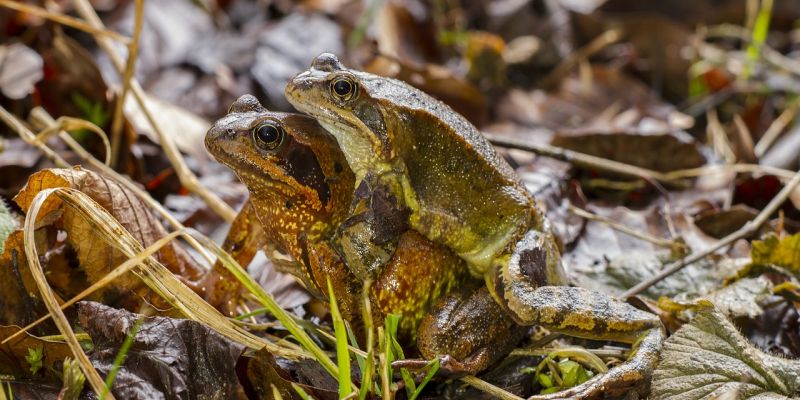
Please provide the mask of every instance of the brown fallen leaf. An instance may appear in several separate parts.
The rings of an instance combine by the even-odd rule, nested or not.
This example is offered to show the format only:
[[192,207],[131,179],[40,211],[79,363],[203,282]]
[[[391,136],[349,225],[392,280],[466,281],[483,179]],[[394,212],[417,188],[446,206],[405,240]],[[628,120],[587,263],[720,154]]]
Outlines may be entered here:
[[96,302],[80,302],[78,309],[79,321],[93,339],[96,348],[89,354],[93,365],[99,372],[107,374],[111,369],[122,344],[140,320],[125,360],[116,376],[111,391],[119,399],[185,399],[189,398],[222,399],[232,399],[241,398],[241,392],[234,370],[236,361],[245,347],[229,340],[202,324],[195,321],[162,317],[143,317],[124,310],[115,309]]
[[[49,169],[38,172],[30,177],[27,186],[16,196],[15,201],[26,213],[35,195],[44,189],[68,187],[82,191],[108,211],[145,247],[150,245],[166,235],[165,229],[143,202],[131,192],[117,182],[90,171],[76,167],[72,169]],[[53,225],[57,228],[68,232],[67,241],[76,252],[81,267],[89,282],[96,282],[116,266],[128,259],[125,255],[109,246],[97,236],[92,224],[68,207],[62,207],[62,202],[56,197],[50,197],[38,216],[37,226]],[[171,243],[155,254],[155,258],[176,274],[187,280],[197,280],[203,271],[187,252],[175,243]],[[121,303],[128,307],[136,308],[140,301],[137,296],[129,296],[133,293],[145,294],[147,290],[139,279],[131,275],[124,275],[113,284],[106,295],[121,296]]]
[[[19,230],[14,232],[6,239],[5,250],[0,256],[0,310],[0,325],[15,325],[24,326],[34,321],[40,316],[48,312],[38,296],[38,289],[28,267],[23,247],[23,232]],[[37,231],[36,237],[37,241],[36,246],[40,250],[44,248],[48,241],[44,231]]]

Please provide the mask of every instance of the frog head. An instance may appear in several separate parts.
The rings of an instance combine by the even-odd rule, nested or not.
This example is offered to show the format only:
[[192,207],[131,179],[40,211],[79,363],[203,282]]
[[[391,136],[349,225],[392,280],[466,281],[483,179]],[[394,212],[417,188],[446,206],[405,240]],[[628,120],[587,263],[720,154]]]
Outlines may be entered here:
[[309,70],[299,74],[290,81],[286,88],[286,97],[297,109],[314,117],[334,135],[343,148],[350,166],[356,174],[356,182],[360,182],[367,172],[375,169],[378,163],[391,157],[391,149],[383,115],[379,103],[370,93],[372,75],[344,67],[334,54],[324,53],[314,59]]
[[293,242],[300,233],[309,236],[319,234],[343,218],[352,194],[353,176],[335,139],[311,118],[302,115],[271,112],[267,110],[251,95],[243,95],[231,106],[227,115],[216,122],[206,135],[205,142],[208,151],[220,162],[232,169],[249,190],[258,215],[265,227]]

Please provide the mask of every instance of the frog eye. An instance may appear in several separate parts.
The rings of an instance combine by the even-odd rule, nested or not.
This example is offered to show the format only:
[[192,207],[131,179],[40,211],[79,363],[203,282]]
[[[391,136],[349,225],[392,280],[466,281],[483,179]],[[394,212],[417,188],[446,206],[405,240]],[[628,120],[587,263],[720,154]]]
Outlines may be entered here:
[[285,133],[282,127],[278,124],[272,121],[266,121],[255,127],[252,132],[254,141],[258,147],[264,150],[273,150],[280,146],[284,142]]
[[338,100],[342,101],[346,101],[351,99],[356,94],[357,90],[357,86],[355,82],[351,79],[347,77],[340,77],[331,81],[331,92]]

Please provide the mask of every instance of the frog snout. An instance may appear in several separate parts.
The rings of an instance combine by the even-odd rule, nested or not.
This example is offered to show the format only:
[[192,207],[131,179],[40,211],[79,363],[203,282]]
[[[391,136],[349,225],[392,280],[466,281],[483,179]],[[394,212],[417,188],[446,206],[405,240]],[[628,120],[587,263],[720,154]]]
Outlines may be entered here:
[[223,142],[229,140],[235,135],[235,130],[221,126],[212,126],[207,133],[204,140],[206,149],[213,152],[213,148],[214,149],[219,146]]

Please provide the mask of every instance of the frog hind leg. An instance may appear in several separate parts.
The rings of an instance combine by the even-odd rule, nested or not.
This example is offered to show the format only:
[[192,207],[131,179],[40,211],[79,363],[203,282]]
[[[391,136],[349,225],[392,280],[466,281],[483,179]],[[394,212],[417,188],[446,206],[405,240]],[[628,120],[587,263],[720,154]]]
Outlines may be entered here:
[[654,370],[659,360],[659,356],[665,336],[664,330],[655,328],[644,333],[640,340],[633,344],[629,358],[624,363],[577,386],[553,394],[531,396],[527,400],[587,399],[606,398],[619,398],[635,392],[641,396],[645,396]]
[[559,283],[554,268],[560,265],[559,254],[544,232],[530,231],[519,243],[505,265],[496,270],[499,276],[488,279],[495,293],[515,321],[522,325],[538,324],[552,331],[572,336],[596,340],[607,340],[633,344],[631,353],[626,361],[608,372],[570,390],[570,394],[555,394],[548,398],[592,398],[608,391],[627,390],[648,382],[657,361],[664,339],[663,326],[656,315],[640,310],[620,300],[596,291],[583,288],[551,285]]
[[468,374],[475,374],[485,369],[510,352],[524,336],[528,329],[517,325],[513,321],[492,298],[486,286],[470,287],[450,293],[438,301],[420,323],[417,335],[417,344],[421,354],[427,359],[440,358],[440,371],[451,376],[458,376]]

